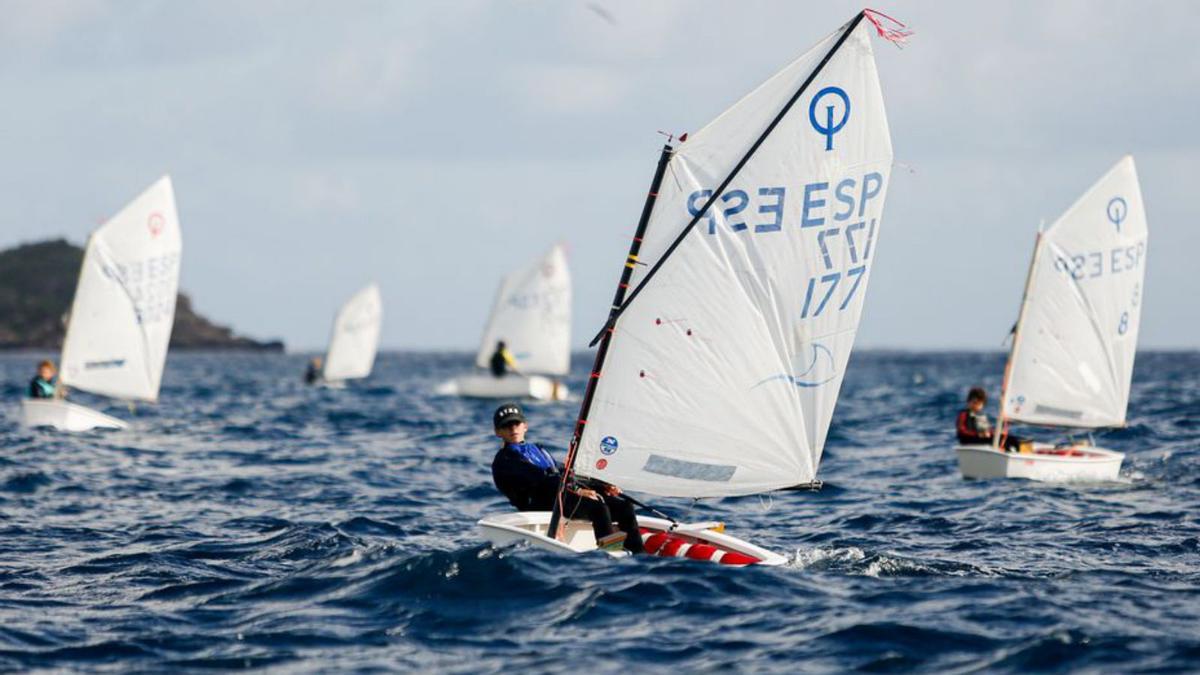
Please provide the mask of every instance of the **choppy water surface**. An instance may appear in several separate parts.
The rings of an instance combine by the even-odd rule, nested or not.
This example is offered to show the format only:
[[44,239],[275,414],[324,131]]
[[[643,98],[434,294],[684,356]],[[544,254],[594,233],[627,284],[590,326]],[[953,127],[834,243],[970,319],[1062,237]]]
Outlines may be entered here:
[[[570,559],[530,550],[495,551],[482,544],[472,525],[483,514],[507,509],[489,481],[491,404],[432,396],[433,387],[469,362],[468,355],[382,354],[372,379],[338,392],[301,386],[302,356],[172,354],[160,405],[109,411],[135,421],[132,431],[72,436],[18,428],[15,407],[38,354],[0,356],[4,399],[0,435],[0,667],[135,670],[267,667],[310,670],[427,669],[468,672],[577,669],[926,670],[1197,669],[1200,654],[1200,354],[1139,355],[1128,428],[1103,437],[1106,445],[1129,453],[1120,484],[1053,486],[1014,481],[963,482],[952,454],[952,420],[967,387],[980,381],[997,391],[1002,355],[859,353],[852,361],[822,465],[823,491],[706,502],[655,500],[682,516],[724,519],[731,530],[793,557],[787,568],[738,570],[687,561],[580,556]],[[531,405],[534,438],[562,451],[577,407]]]

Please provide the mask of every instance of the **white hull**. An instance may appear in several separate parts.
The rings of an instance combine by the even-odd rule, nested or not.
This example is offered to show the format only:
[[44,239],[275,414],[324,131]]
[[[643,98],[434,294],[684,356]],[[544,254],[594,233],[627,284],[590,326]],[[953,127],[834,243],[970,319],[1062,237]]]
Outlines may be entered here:
[[964,478],[982,479],[1001,478],[1020,478],[1049,482],[1097,482],[1117,480],[1124,454],[1106,449],[1088,446],[1058,448],[1045,444],[1035,444],[1032,453],[1006,452],[994,449],[988,445],[970,445],[956,447],[960,470]]
[[22,404],[22,423],[28,427],[49,427],[60,431],[79,432],[95,429],[128,429],[127,423],[89,408],[60,399],[23,399]]
[[[773,566],[784,564],[788,560],[780,555],[719,531],[721,524],[713,522],[681,524],[672,530],[672,523],[665,519],[639,516],[638,520],[648,550],[657,549],[654,555],[702,560],[735,565],[755,564]],[[482,518],[477,524],[481,534],[494,546],[507,546],[525,542],[534,547],[560,553],[579,554],[597,550],[590,521],[568,520],[565,541],[554,540],[546,535],[551,513],[545,511],[535,512],[519,512]],[[660,547],[653,546],[663,539],[663,534],[669,535],[672,541]],[[625,552],[613,552],[609,555],[622,556]]]
[[499,378],[486,374],[460,376],[437,387],[437,393],[445,395],[455,395],[472,398],[507,399],[565,400],[569,394],[566,386],[560,382],[547,377],[537,376],[507,375]]

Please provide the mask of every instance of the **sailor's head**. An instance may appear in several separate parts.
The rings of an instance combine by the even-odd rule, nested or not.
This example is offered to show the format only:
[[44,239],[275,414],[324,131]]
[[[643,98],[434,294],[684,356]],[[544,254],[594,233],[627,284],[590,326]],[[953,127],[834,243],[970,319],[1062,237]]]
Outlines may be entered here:
[[321,368],[322,364],[322,357],[313,357],[310,361],[311,366],[315,368]]
[[54,377],[56,370],[54,364],[48,360],[43,360],[38,365],[37,370],[38,376],[45,380],[49,380]]
[[985,390],[981,387],[974,387],[970,389],[967,398],[967,404],[970,409],[977,412],[983,409],[987,401],[987,395]]
[[515,403],[507,403],[497,408],[493,416],[494,430],[495,434],[507,443],[523,443],[528,428],[526,419],[520,407]]
[[503,340],[499,340],[498,342],[497,340],[496,348],[498,351],[506,349],[506,344]]

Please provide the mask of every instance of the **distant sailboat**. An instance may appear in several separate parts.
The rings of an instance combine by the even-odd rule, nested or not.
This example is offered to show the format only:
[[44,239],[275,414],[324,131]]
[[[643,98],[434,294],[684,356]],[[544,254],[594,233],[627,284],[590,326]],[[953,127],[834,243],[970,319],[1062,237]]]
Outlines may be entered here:
[[1004,452],[999,443],[1010,422],[1087,430],[1125,425],[1141,310],[1148,232],[1145,212],[1133,158],[1126,155],[1054,223],[1037,237],[1000,400],[1000,425],[993,445],[957,447],[960,470],[968,478],[1025,478],[1048,481],[1116,480],[1124,454],[1075,441],[1058,446],[1034,444],[1029,452]]
[[341,307],[334,320],[330,341],[321,371],[322,385],[342,388],[347,380],[366,378],[371,373],[377,352],[382,320],[382,305],[381,294],[377,285],[372,283],[356,293]]
[[481,373],[460,376],[438,388],[438,393],[483,398],[531,398],[543,400],[560,400],[566,398],[567,390],[560,380],[569,372],[570,360],[571,283],[564,246],[555,244],[543,257],[505,277],[500,286],[475,361],[477,368],[487,369],[498,342],[504,342],[516,360],[519,371],[499,377]]
[[[60,385],[128,401],[157,401],[174,319],[180,267],[181,235],[171,180],[164,176],[91,234],[87,244],[62,351],[59,379]],[[125,429],[126,422],[60,398],[48,399],[26,399],[21,403],[25,425],[69,431],[83,431],[96,428]]]
[[[865,10],[678,146],[664,146],[604,331],[568,453],[565,469],[579,479],[598,479],[628,490],[664,496],[699,498],[754,494],[813,482],[859,322],[881,226],[893,154],[871,43],[871,28],[880,18]],[[649,517],[639,519],[648,553],[739,564],[782,564],[784,557],[727,534],[713,523],[685,524]],[[595,549],[591,526],[550,512],[524,512],[483,518],[478,524],[483,536],[498,545],[524,541],[552,551],[581,552]]]

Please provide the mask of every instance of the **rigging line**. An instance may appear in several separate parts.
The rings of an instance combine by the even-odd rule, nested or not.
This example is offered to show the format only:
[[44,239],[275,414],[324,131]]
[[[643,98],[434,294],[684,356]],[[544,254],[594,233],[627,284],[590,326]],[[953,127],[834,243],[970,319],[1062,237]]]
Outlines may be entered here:
[[594,347],[608,331],[614,327],[616,321],[625,310],[648,284],[700,220],[705,217],[712,206],[779,124],[824,68],[865,16],[861,10],[849,23],[847,27],[834,44],[762,133],[733,168],[700,209],[644,276],[639,284],[620,305],[612,313],[604,326],[589,343],[589,347]]

